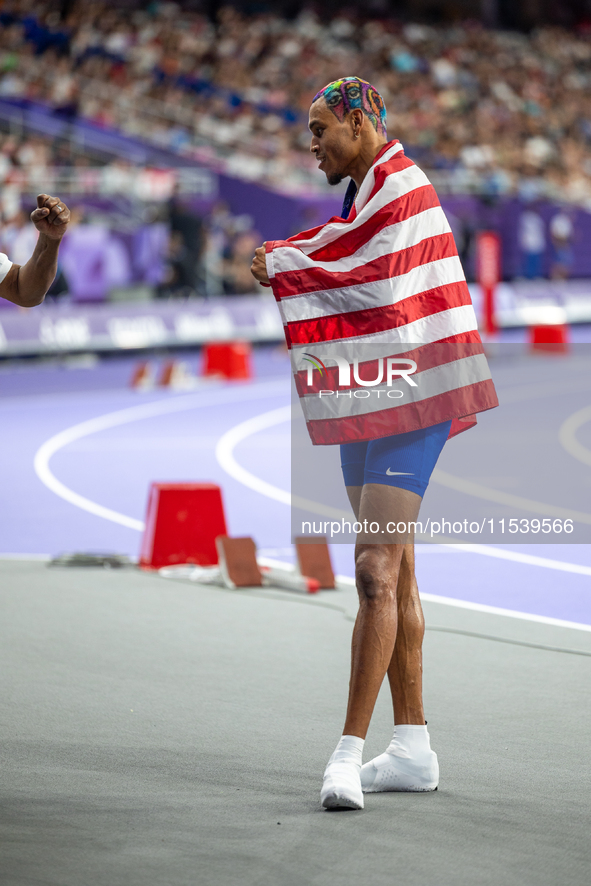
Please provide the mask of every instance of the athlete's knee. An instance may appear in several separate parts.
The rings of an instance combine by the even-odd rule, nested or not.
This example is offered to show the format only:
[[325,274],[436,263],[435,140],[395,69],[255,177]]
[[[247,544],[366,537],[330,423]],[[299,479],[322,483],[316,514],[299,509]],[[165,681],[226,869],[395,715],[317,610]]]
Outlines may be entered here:
[[367,548],[358,553],[356,557],[356,585],[360,599],[375,603],[381,603],[396,600],[397,569],[394,565],[392,555],[377,546]]

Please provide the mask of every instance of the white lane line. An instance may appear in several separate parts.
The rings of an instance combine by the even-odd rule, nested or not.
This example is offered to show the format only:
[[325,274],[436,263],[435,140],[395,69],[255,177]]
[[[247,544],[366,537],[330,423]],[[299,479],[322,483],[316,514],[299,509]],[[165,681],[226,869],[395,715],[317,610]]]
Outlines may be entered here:
[[226,473],[243,485],[271,499],[291,507],[292,501],[291,494],[259,478],[238,464],[233,453],[236,446],[243,440],[263,430],[291,420],[292,409],[291,405],[266,412],[240,423],[236,425],[219,438],[215,451],[215,456],[219,464]]
[[[591,632],[591,625],[545,616],[507,609],[474,602],[427,593],[420,592],[421,600],[464,609],[519,619],[558,627],[562,627]],[[355,586],[355,580],[347,576],[340,575],[336,577],[338,583]]]
[[[591,625],[545,616],[507,609],[474,602],[427,593],[420,592],[421,601],[428,602],[495,615],[504,616],[558,627],[562,627],[591,632]],[[270,558],[256,557],[261,564],[290,571],[295,571],[296,567],[291,563]],[[355,580],[349,576],[337,575],[336,579],[337,585],[355,587]],[[355,617],[355,610],[348,613]]]
[[545,616],[507,609],[453,598],[449,598],[427,593],[421,593],[420,598],[428,602],[439,603],[450,606],[490,614],[503,616],[559,627],[569,628],[591,633],[591,625]]
[[261,479],[240,465],[234,457],[234,449],[241,441],[265,429],[290,420],[292,413],[292,406],[286,406],[259,415],[240,423],[225,433],[219,440],[215,451],[216,459],[226,473],[245,486],[269,498],[291,507],[295,506],[338,520],[342,518],[352,519],[352,513],[292,494]]
[[[432,481],[470,496],[519,508],[526,511],[563,518],[571,518],[587,524],[591,524],[591,514],[572,510],[556,505],[547,504],[484,486],[478,483],[457,477],[436,467],[432,474]],[[558,435],[560,443],[567,452],[585,464],[591,465],[591,451],[582,445],[575,437],[576,431],[591,419],[591,406],[587,406],[572,414],[560,427]],[[547,396],[549,391],[552,395],[563,390],[562,381],[552,386],[531,385],[503,392],[502,402],[514,402],[539,396]],[[590,382],[586,379],[578,385],[579,390],[588,391]]]
[[[350,520],[351,513],[292,495],[290,493],[263,480],[241,466],[235,459],[234,450],[238,443],[259,431],[289,420],[291,413],[291,406],[266,412],[239,424],[227,431],[220,439],[216,448],[216,457],[221,467],[231,476],[239,482],[262,495],[290,506],[295,504],[314,512],[339,519],[343,516]],[[445,543],[445,547],[464,553],[471,553],[503,560],[580,575],[591,575],[591,567],[559,560],[511,551],[489,545]]]
[[[55,477],[49,467],[49,461],[53,454],[70,442],[108,428],[165,413],[218,404],[220,394],[224,393],[223,402],[230,402],[239,399],[258,399],[282,391],[284,384],[275,383],[263,383],[255,389],[235,389],[176,397],[172,400],[159,401],[110,413],[81,423],[61,432],[42,444],[35,456],[34,465],[38,476],[45,485],[65,500],[93,514],[139,531],[143,530],[143,522],[104,507],[70,490]],[[216,457],[224,470],[244,485],[266,496],[288,505],[293,504],[290,493],[264,481],[242,468],[235,460],[233,450],[238,443],[257,431],[290,420],[291,405],[268,412],[235,426],[220,438],[216,451]],[[450,544],[445,546],[460,551],[576,574],[591,575],[591,567],[509,551],[491,546]],[[323,508],[319,513],[340,518],[344,512],[302,499],[304,507]],[[461,605],[467,608],[480,606],[462,601],[453,601],[446,605]],[[545,617],[525,614],[531,620],[541,620]],[[503,615],[504,610],[488,607],[492,611]],[[521,617],[510,610],[506,610],[513,617]],[[441,597],[439,603],[453,599]],[[572,624],[564,622],[564,627]]]
[[530,512],[574,520],[591,525],[591,514],[574,510],[557,505],[547,504],[516,495],[489,488],[478,483],[460,478],[435,467],[432,474],[431,480],[438,484],[473,497],[518,508]]
[[564,449],[571,455],[578,460],[587,465],[591,465],[591,450],[581,444],[576,438],[576,432],[585,424],[591,420],[591,406],[587,406],[574,413],[565,420],[559,430],[559,440]]
[[453,543],[445,545],[464,553],[472,553],[515,562],[576,574],[591,576],[591,567],[583,565],[517,552],[513,552],[503,548],[496,548],[491,545],[465,544],[457,544]]
[[94,515],[137,531],[144,531],[144,522],[101,505],[73,491],[55,477],[49,466],[50,460],[55,453],[74,441],[110,428],[164,414],[246,400],[258,399],[282,392],[285,388],[285,382],[274,382],[260,383],[254,387],[246,388],[239,385],[231,388],[220,388],[196,394],[186,395],[127,408],[103,415],[77,424],[58,433],[43,443],[36,453],[34,459],[34,469],[41,482],[54,493],[71,504]]

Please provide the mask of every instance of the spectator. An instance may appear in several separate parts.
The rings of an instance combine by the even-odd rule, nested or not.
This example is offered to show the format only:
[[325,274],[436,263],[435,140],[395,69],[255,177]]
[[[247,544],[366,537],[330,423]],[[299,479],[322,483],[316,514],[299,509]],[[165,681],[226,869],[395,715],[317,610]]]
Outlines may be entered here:
[[246,294],[261,290],[260,285],[253,280],[251,272],[252,257],[262,238],[257,232],[251,230],[237,235],[232,245],[230,256],[225,263],[225,291],[229,294]]
[[30,224],[29,214],[21,210],[8,223],[3,233],[2,242],[2,250],[11,256],[11,258],[17,265],[24,265],[32,255],[36,245],[38,237],[38,232],[34,225]]
[[486,30],[473,22],[433,28],[382,17],[378,22],[351,10],[323,23],[308,9],[289,21],[270,11],[248,16],[231,7],[220,9],[215,24],[200,13],[162,2],[130,13],[105,2],[69,2],[64,21],[47,0],[41,1],[28,13],[29,4],[14,4],[13,12],[3,12],[0,34],[0,94],[44,101],[88,119],[158,143],[186,155],[223,160],[227,169],[289,189],[320,187],[301,122],[315,85],[351,71],[378,85],[390,112],[390,133],[399,137],[418,161],[458,185],[481,191],[491,200],[504,193],[520,191],[520,180],[547,196],[591,207],[591,40],[589,33],[544,26],[526,34]]
[[[244,246],[247,240],[241,240],[241,236],[247,234],[252,227],[252,218],[248,215],[233,216],[228,205],[223,201],[218,201],[213,207],[206,221],[207,222],[203,255],[203,263],[207,296],[236,292],[235,286],[246,286],[246,278],[244,274]],[[242,291],[253,292],[252,276],[247,288]],[[239,256],[236,264],[236,249],[237,247]],[[242,268],[238,271],[238,266],[242,261]]]
[[573,259],[572,247],[572,243],[574,231],[571,219],[565,211],[560,211],[551,218],[549,229],[552,242],[553,250],[551,273],[551,278],[559,280],[563,280],[569,277]]
[[168,212],[171,235],[177,234],[182,244],[184,285],[197,292],[199,286],[199,280],[202,276],[201,269],[201,259],[203,248],[203,225],[199,216],[187,207],[183,205],[179,198],[179,191],[177,186],[168,205]]
[[543,271],[543,258],[546,246],[546,238],[543,220],[538,212],[532,207],[522,212],[519,221],[519,230],[518,237],[523,259],[523,274],[528,279],[541,278]]
[[172,230],[169,235],[168,250],[165,260],[163,278],[156,290],[156,298],[186,297],[195,293],[191,286],[191,276],[190,271],[191,257],[183,239],[181,232],[177,230]]

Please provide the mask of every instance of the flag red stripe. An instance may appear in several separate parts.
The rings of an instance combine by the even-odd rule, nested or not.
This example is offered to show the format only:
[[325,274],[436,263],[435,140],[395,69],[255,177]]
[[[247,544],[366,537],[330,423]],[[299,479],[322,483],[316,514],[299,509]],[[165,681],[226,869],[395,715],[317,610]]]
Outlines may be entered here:
[[346,230],[347,225],[347,221],[339,216],[333,216],[326,222],[311,229],[302,232],[292,236],[287,240],[266,241],[267,245],[266,253],[279,245],[284,246],[289,246],[293,245],[297,247],[299,241],[306,241],[312,239],[329,224],[343,224],[343,230]]
[[[417,323],[417,336],[423,343],[404,345],[407,351],[393,356],[418,360],[420,373],[428,368],[435,370],[431,391],[457,383],[458,388],[402,405],[379,402],[379,411],[309,420],[308,427],[313,443],[323,445],[368,440],[427,427],[452,418],[451,436],[474,425],[476,413],[499,405],[492,380],[462,383],[486,374],[482,356],[462,367],[461,358],[484,354],[477,330],[469,330],[461,334],[445,334],[472,325],[473,316],[469,291],[460,269],[452,233],[432,234],[445,229],[445,222],[436,193],[419,170],[408,171],[415,165],[400,151],[382,164],[378,162],[398,143],[390,142],[379,151],[366,183],[346,221],[334,217],[326,245],[320,245],[326,226],[320,226],[284,241],[271,241],[266,244],[273,260],[272,288],[277,301],[287,300],[282,313],[294,319],[285,324],[286,342],[313,350],[329,343],[348,342],[377,333],[390,333],[394,343],[402,330],[411,336],[412,323],[435,317],[433,325]],[[319,372],[314,373],[314,388],[307,388],[307,373],[299,368],[294,370],[299,397],[322,388],[336,390],[339,376],[336,367],[329,366],[319,386]],[[375,380],[378,366],[375,358],[361,363],[360,377]],[[379,301],[391,301],[389,286],[398,302],[382,305]],[[454,364],[465,371],[454,381]],[[388,202],[385,207],[367,205],[378,195],[375,203]],[[296,267],[311,262],[327,267]],[[418,235],[424,238],[420,243],[407,246]],[[351,223],[362,210],[364,214],[353,227]],[[317,312],[332,312],[320,317],[308,316]],[[434,336],[442,336],[438,342],[428,342]],[[386,256],[379,254],[384,248],[391,250]],[[412,219],[408,227],[399,223]],[[363,387],[353,380],[353,388]],[[307,405],[316,412],[311,400]]]
[[367,199],[366,203],[370,201],[383,186],[386,177],[392,174],[415,165],[413,161],[406,157],[403,152],[399,152],[384,163],[378,165],[375,169],[375,183]]
[[313,445],[333,445],[338,443],[359,442],[412,431],[438,424],[450,418],[472,417],[475,413],[487,410],[498,405],[495,389],[491,379],[480,382],[440,394],[428,399],[363,415],[309,421],[307,425]]
[[275,294],[281,298],[300,295],[306,293],[345,287],[352,285],[359,285],[399,276],[421,265],[451,256],[458,256],[452,233],[446,233],[430,237],[402,250],[384,255],[348,271],[341,272],[329,271],[316,267],[276,273],[272,283]]
[[428,291],[417,294],[394,304],[301,321],[292,321],[287,324],[291,344],[311,344],[375,333],[384,330],[402,327],[414,321],[452,308],[472,304],[468,287],[465,280],[457,283],[447,284]]
[[[397,360],[412,359],[417,363],[417,373],[467,357],[483,353],[484,349],[477,329],[469,332],[458,334],[440,342],[424,344],[417,346],[409,345],[409,349],[401,353],[392,354]],[[339,371],[337,366],[326,366],[326,372],[321,376],[319,372],[313,373],[313,386],[307,386],[307,368],[300,369],[293,374],[298,395],[302,396],[324,390],[336,390],[339,386]],[[377,358],[359,362],[359,376],[363,379],[375,379],[378,374]],[[356,389],[364,387],[356,382],[351,371],[351,385],[340,390]],[[384,348],[382,343],[379,347]]]
[[[399,139],[396,139],[383,146],[374,159],[374,164],[378,164],[373,170],[375,183],[369,196],[364,205],[372,198],[383,183],[383,181],[377,182],[377,174],[380,167],[379,161],[388,151],[388,150],[396,145],[400,145]],[[348,221],[352,221],[357,216],[357,208],[354,201],[348,217]],[[398,151],[394,156],[395,158],[408,160],[404,153],[404,149]],[[414,165],[411,161],[410,165]]]
[[429,184],[415,189],[403,195],[380,209],[364,224],[352,230],[344,232],[335,240],[329,244],[309,253],[309,257],[316,261],[333,261],[350,256],[385,228],[406,220],[426,210],[440,206],[439,200],[433,187]]

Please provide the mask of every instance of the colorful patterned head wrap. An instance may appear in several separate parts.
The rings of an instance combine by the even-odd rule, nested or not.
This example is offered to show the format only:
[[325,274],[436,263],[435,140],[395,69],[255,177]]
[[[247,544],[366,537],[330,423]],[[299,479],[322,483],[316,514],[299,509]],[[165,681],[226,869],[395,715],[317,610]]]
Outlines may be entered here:
[[386,111],[384,101],[376,88],[366,81],[356,77],[345,77],[329,84],[316,94],[312,102],[324,97],[328,107],[341,122],[351,110],[358,108],[367,116],[378,133],[386,138]]

